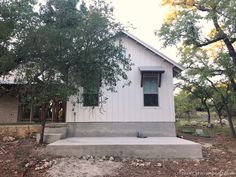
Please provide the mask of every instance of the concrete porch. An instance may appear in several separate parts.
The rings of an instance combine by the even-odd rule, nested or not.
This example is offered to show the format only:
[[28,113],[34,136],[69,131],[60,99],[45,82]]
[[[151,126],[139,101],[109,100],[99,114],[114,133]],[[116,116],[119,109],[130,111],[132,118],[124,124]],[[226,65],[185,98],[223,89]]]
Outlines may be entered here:
[[174,137],[150,137],[146,138],[126,137],[74,137],[72,138],[62,139],[48,145],[47,148],[47,152],[52,155],[73,156],[93,155],[94,156],[118,156],[124,158],[133,158],[154,159],[158,159],[169,158],[173,159],[176,158],[195,159],[202,158],[202,152],[201,145],[190,141]]

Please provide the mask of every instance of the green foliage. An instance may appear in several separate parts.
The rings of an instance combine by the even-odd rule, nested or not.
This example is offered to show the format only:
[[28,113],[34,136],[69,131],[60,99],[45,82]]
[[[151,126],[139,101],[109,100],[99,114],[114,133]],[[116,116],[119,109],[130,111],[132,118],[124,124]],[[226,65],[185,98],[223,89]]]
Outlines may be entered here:
[[179,86],[195,97],[200,99],[208,112],[208,120],[210,120],[210,107],[214,107],[219,117],[220,117],[224,111],[227,115],[229,122],[232,136],[236,136],[232,120],[232,113],[234,109],[236,97],[236,56],[235,45],[236,39],[235,37],[236,33],[235,22],[236,12],[234,9],[236,1],[232,0],[211,0],[207,1],[203,0],[178,1],[172,0],[163,0],[164,4],[168,4],[174,9],[172,18],[170,18],[171,14],[170,13],[168,19],[164,22],[161,28],[158,32],[159,37],[164,41],[164,46],[173,45],[178,47],[181,58],[181,63],[187,68],[181,77],[182,81],[180,81]]
[[[124,28],[118,23],[114,21],[112,13],[114,10],[102,1],[95,1],[90,6],[83,2],[79,4],[79,0],[48,0],[45,5],[41,5],[38,13],[33,11],[32,1],[28,0],[22,0],[18,2],[24,6],[25,13],[22,13],[22,18],[26,19],[27,24],[22,21],[17,20],[16,23],[25,24],[25,27],[13,27],[13,31],[8,34],[15,40],[12,51],[9,47],[7,49],[13,56],[8,55],[4,60],[0,60],[1,63],[5,63],[12,66],[6,72],[17,66],[16,80],[20,83],[24,83],[25,87],[21,91],[25,94],[32,95],[45,103],[55,97],[66,100],[70,95],[80,95],[81,87],[91,90],[100,86],[109,90],[114,91],[117,82],[121,80],[128,80],[126,72],[132,69],[129,57],[125,55],[121,55],[125,49],[117,39],[115,34]],[[9,4],[5,8],[5,4],[1,4],[3,9],[10,9],[18,1],[9,0]],[[18,29],[17,36],[14,31]],[[12,17],[11,13],[7,16]]]
[[19,57],[16,51],[16,47],[21,44],[20,43],[20,38],[24,37],[26,35],[26,31],[25,30],[29,28],[33,23],[34,19],[31,17],[36,14],[34,13],[32,7],[35,3],[35,1],[33,0],[20,0],[22,1],[14,0],[4,0],[0,2],[0,75],[8,73],[9,71],[14,69],[17,65],[23,62],[24,60],[23,58]]
[[196,99],[193,99],[193,98],[190,94],[185,91],[181,91],[178,95],[175,96],[175,105],[176,117],[179,118],[187,117],[190,118],[194,117],[194,115],[196,112],[196,107],[198,107],[199,103],[200,102]]

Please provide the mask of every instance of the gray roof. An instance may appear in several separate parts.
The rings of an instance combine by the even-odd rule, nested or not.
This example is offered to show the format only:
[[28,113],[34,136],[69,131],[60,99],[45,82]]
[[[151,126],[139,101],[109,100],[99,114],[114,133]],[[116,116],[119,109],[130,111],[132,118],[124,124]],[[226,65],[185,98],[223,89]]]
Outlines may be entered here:
[[122,33],[126,35],[128,37],[132,39],[141,45],[146,48],[150,51],[159,56],[166,61],[174,66],[175,68],[176,69],[181,71],[184,70],[184,67],[171,59],[159,51],[147,44],[143,41],[139,39],[133,35],[125,31],[122,31]]

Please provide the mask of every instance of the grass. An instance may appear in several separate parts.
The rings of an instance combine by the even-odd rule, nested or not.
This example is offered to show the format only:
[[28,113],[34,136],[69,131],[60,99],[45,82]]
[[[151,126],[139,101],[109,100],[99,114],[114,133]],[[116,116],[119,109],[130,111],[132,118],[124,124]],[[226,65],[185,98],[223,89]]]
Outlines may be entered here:
[[[210,135],[213,136],[217,134],[223,134],[227,136],[231,135],[230,134],[230,130],[229,127],[225,125],[223,126],[219,125],[221,124],[213,125],[215,126],[211,129],[212,128],[207,128],[207,121],[205,121],[200,118],[195,118],[188,120],[190,119],[185,118],[181,118],[176,121],[176,127],[178,132],[184,133],[195,134],[196,129],[203,129],[203,130],[206,135]],[[193,121],[197,122],[197,125],[193,126],[194,125],[191,125],[192,120]],[[234,125],[236,125],[236,117],[234,117],[233,122],[234,120]],[[214,122],[214,120],[211,121]]]

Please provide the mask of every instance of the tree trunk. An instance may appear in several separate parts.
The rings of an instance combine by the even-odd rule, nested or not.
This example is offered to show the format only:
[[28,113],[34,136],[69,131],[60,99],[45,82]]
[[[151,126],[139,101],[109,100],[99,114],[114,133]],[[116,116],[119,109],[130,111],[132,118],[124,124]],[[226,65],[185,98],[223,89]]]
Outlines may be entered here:
[[209,125],[211,122],[211,116],[210,111],[207,105],[206,107],[208,116],[208,120],[207,118],[208,122]]
[[222,106],[218,107],[216,102],[213,100],[213,103],[218,116],[220,123],[221,126],[223,126],[222,121],[222,116],[221,118],[222,111],[221,113],[222,109]]
[[46,105],[47,104],[43,103],[41,105],[41,116],[40,114],[41,120],[41,127],[40,142],[39,140],[40,144],[43,144],[44,140],[44,132],[46,121]]
[[52,122],[55,122],[55,100],[53,99],[51,110],[52,118]]
[[34,103],[32,98],[30,105],[30,121],[31,123],[34,117]]
[[201,100],[201,101],[205,108],[206,108],[208,117],[207,118],[208,124],[212,123],[211,122],[211,116],[209,108],[206,102],[206,100]]
[[63,122],[67,121],[65,120],[66,118],[66,101],[63,101],[62,106],[63,111],[62,116],[62,122]]
[[55,111],[54,109],[55,113],[54,112],[55,115],[55,120],[54,118],[55,122],[59,122],[59,100],[56,96],[55,98],[54,101],[55,99],[54,105],[55,103]]
[[234,138],[236,137],[236,133],[234,127],[232,119],[232,115],[229,109],[227,103],[225,106],[228,120],[230,129],[230,135],[233,139]]
[[230,135],[233,139],[234,137],[235,139],[236,135],[232,119],[232,116],[231,111],[230,111],[226,101],[225,100],[224,96],[222,94],[221,97],[227,114],[227,118],[229,123],[230,133]]

